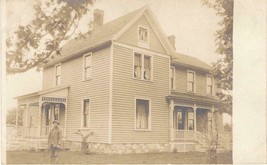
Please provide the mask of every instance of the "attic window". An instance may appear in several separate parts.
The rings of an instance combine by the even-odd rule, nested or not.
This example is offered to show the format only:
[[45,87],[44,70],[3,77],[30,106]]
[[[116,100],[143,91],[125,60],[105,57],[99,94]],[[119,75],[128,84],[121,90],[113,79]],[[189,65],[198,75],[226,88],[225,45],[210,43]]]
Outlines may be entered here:
[[138,27],[138,45],[142,47],[148,48],[149,37],[149,33],[148,28],[140,27]]

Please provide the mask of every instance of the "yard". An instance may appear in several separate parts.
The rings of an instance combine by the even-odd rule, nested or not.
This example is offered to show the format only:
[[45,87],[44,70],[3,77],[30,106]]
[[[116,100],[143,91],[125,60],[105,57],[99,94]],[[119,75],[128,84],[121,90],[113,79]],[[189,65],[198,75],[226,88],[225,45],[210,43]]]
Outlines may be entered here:
[[[198,152],[180,153],[158,153],[136,154],[96,154],[84,155],[80,152],[60,151],[57,163],[62,164],[104,164],[144,164],[142,163],[149,164],[177,164],[181,163],[186,164],[206,164],[206,154]],[[50,164],[49,152],[21,151],[7,151],[6,156],[7,160],[7,164]],[[217,163],[224,164],[232,164],[232,153],[219,153],[218,156]]]

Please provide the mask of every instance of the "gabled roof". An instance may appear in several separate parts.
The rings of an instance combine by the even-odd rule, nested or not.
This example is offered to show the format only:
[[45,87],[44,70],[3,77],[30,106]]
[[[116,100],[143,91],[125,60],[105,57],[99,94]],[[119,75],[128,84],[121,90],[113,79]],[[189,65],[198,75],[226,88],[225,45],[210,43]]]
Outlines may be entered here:
[[163,46],[172,57],[172,64],[187,67],[193,67],[201,69],[206,71],[212,69],[209,65],[194,57],[177,53],[175,52],[157,21],[151,10],[147,5],[143,7],[116,19],[97,27],[84,37],[77,38],[69,41],[62,47],[60,51],[60,55],[55,55],[47,60],[47,64],[44,64],[45,67],[50,66],[63,61],[68,60],[73,57],[78,56],[88,51],[92,51],[92,49],[102,47],[111,43],[110,41],[115,40],[121,35],[136,21],[148,10],[149,15],[149,19],[153,24],[152,26],[157,34],[163,45]]
[[195,57],[193,57],[191,56],[178,53],[174,54],[176,55],[175,58],[172,59],[172,64],[176,65],[180,66],[178,65],[184,66],[193,67],[206,70],[209,71],[211,70],[211,66]]
[[93,30],[83,38],[77,38],[69,41],[62,47],[60,51],[60,56],[56,56],[56,54],[54,59],[47,59],[53,61],[53,64],[62,59],[68,57],[68,56],[72,56],[81,52],[85,51],[90,48],[101,44],[107,41],[112,40],[113,36],[116,34],[127,24],[139,13],[145,10],[147,8],[146,6],[141,8],[127,14],[112,21],[106,23],[101,26],[99,26]]

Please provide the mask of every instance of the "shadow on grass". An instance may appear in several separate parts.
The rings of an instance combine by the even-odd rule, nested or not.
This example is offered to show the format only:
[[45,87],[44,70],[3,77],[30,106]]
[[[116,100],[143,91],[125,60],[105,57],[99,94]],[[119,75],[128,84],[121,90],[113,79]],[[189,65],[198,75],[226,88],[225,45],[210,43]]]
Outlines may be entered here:
[[[131,164],[165,164],[206,164],[206,153],[197,152],[179,153],[156,153],[134,154],[94,154],[84,155],[80,152],[66,151],[60,151],[58,157],[56,161],[59,164]],[[7,164],[50,164],[51,162],[48,151],[37,152],[33,151],[7,151],[6,156],[7,154]],[[228,153],[222,153],[218,154],[217,163],[222,164],[232,164],[232,152]]]

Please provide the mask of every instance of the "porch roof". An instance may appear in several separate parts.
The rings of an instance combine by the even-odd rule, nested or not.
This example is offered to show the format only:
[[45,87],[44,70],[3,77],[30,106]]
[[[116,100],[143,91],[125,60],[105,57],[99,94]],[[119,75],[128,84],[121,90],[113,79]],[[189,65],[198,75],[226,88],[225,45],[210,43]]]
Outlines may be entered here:
[[13,98],[16,99],[20,99],[32,97],[40,96],[40,95],[56,91],[63,89],[68,88],[71,86],[69,85],[63,85],[65,86],[60,86],[56,87],[43,90],[27,94],[15,97]]
[[215,96],[209,96],[199,95],[192,93],[186,93],[176,92],[172,92],[172,94],[167,96],[166,97],[167,100],[172,99],[184,101],[188,102],[201,103],[207,103],[215,105],[220,105],[222,104],[221,100],[218,100],[220,99],[213,97]]

